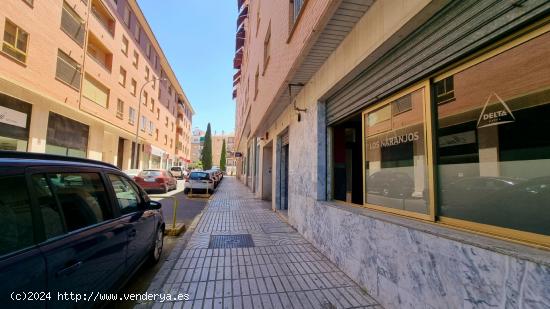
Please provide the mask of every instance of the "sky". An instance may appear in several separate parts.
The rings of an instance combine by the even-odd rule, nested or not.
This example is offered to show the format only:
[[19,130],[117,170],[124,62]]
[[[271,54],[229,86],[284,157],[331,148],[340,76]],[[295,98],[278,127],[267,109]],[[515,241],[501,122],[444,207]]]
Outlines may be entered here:
[[235,108],[235,103],[232,99],[232,79],[234,72],[232,60],[234,56],[237,13],[237,0],[200,1],[188,0],[137,0],[146,18],[167,58],[195,112],[192,122],[192,126],[205,130],[210,121],[213,133],[234,132]]

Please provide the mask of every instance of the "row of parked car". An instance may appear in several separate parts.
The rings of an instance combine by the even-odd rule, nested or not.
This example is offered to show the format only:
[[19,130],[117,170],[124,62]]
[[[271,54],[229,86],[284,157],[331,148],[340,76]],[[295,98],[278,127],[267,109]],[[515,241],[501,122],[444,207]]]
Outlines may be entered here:
[[188,193],[194,191],[205,191],[209,194],[212,194],[222,180],[224,175],[222,171],[218,169],[204,170],[197,170],[191,171],[189,175],[185,179],[185,186],[184,193]]

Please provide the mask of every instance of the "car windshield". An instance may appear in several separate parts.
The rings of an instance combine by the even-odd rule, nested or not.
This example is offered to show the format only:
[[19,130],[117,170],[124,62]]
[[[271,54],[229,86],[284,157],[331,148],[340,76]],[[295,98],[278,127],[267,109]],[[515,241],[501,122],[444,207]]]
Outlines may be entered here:
[[193,180],[207,180],[209,179],[209,175],[208,173],[200,172],[194,172],[192,173],[191,173],[189,178]]
[[153,170],[145,170],[140,173],[139,176],[146,177],[150,177],[161,176],[161,171]]

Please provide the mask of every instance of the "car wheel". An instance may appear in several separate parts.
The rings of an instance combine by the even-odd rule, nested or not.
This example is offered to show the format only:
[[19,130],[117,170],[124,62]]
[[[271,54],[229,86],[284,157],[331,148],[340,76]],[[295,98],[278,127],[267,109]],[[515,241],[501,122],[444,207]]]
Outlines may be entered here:
[[185,193],[183,194],[188,194],[189,192],[189,188],[185,188],[183,192]]
[[168,191],[168,186],[166,185],[164,185],[163,189],[163,193],[167,193],[169,190]]
[[153,246],[150,253],[148,264],[153,265],[159,262],[162,253],[163,247],[163,241],[164,233],[162,228],[158,227],[156,232],[154,241]]

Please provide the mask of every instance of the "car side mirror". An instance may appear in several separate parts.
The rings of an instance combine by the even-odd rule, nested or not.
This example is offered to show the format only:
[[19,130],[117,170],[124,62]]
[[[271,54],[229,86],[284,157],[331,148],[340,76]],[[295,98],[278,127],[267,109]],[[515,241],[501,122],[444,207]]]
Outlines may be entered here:
[[157,210],[162,208],[162,204],[160,202],[151,200],[147,202],[146,203],[146,208],[149,209],[153,209]]

